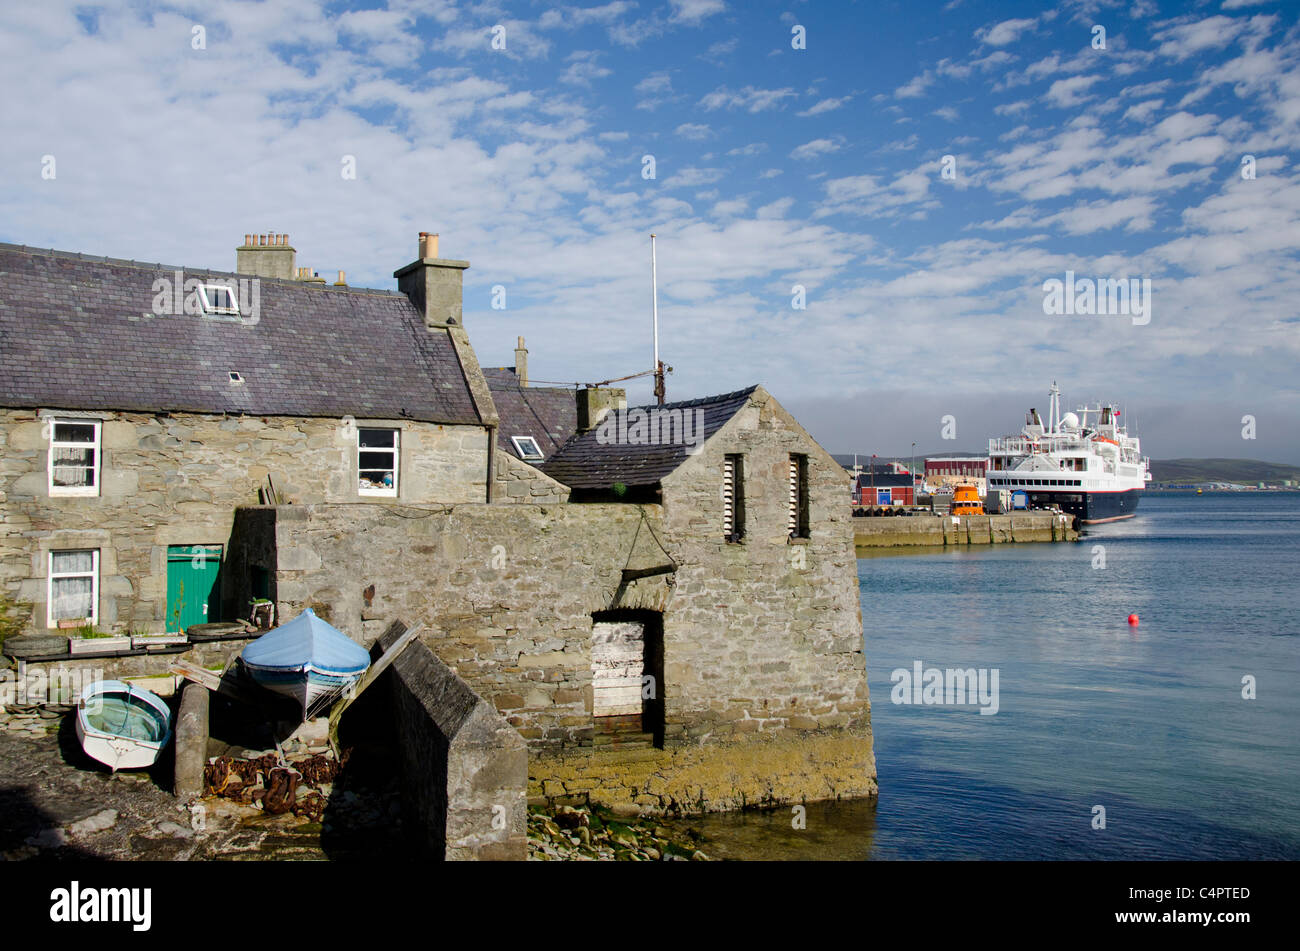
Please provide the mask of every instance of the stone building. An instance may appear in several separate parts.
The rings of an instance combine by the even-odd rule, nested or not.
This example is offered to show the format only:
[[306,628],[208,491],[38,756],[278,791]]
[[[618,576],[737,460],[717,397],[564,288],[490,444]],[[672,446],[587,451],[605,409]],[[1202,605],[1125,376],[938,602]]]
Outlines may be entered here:
[[530,796],[587,799],[642,812],[696,811],[874,794],[876,787],[852,528],[845,504],[850,477],[762,387],[659,407],[627,407],[621,391],[531,386],[522,338],[513,369],[481,370],[462,323],[460,285],[466,262],[437,257],[436,236],[422,235],[419,258],[396,272],[397,294],[297,277],[287,240],[245,237],[237,273],[187,270],[0,245],[0,505],[0,589],[33,607],[34,628],[89,622],[103,629],[163,630],[245,613],[251,597],[269,597],[286,619],[309,607],[367,646],[394,620],[422,626],[424,643],[466,689],[496,710],[527,742]]

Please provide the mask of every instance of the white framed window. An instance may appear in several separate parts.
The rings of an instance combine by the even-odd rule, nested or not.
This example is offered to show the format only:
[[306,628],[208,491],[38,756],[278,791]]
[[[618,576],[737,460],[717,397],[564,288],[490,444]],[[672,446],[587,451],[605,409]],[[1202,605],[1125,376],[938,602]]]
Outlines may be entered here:
[[50,550],[49,555],[47,606],[47,627],[56,628],[60,620],[81,620],[92,625],[98,622],[99,550]]
[[395,497],[398,493],[399,459],[399,433],[398,429],[358,428],[358,493],[364,496],[382,496]]
[[98,496],[101,431],[101,421],[85,419],[51,419],[49,423],[50,436],[48,469],[49,475],[49,495],[54,496]]
[[517,453],[522,460],[531,462],[544,460],[544,455],[536,439],[530,436],[516,436],[510,438]]
[[203,284],[199,287],[204,313],[240,316],[238,298],[232,287],[221,284]]

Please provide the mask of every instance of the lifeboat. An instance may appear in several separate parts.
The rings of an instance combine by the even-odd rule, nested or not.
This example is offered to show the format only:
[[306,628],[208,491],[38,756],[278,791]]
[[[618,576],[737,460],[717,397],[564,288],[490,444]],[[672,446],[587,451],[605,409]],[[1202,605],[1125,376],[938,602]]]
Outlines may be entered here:
[[950,514],[954,516],[971,515],[980,515],[985,514],[976,486],[971,484],[962,484],[955,487],[953,500],[950,509]]

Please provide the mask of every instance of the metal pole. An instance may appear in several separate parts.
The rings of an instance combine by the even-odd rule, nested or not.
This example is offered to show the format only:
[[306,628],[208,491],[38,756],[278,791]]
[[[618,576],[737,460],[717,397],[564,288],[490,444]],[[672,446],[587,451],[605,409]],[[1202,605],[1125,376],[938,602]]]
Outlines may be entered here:
[[664,405],[665,399],[665,392],[663,368],[659,356],[659,344],[657,298],[657,271],[656,248],[656,235],[651,233],[652,297],[653,341],[655,382],[654,391],[658,405]]

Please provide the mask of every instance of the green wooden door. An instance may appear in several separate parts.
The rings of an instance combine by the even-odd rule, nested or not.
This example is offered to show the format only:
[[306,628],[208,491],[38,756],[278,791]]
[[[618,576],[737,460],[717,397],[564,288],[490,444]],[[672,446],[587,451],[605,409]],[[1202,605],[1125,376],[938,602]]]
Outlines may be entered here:
[[181,632],[192,625],[219,620],[219,576],[222,552],[221,545],[173,545],[168,547],[167,584],[167,607],[166,630],[170,632]]

